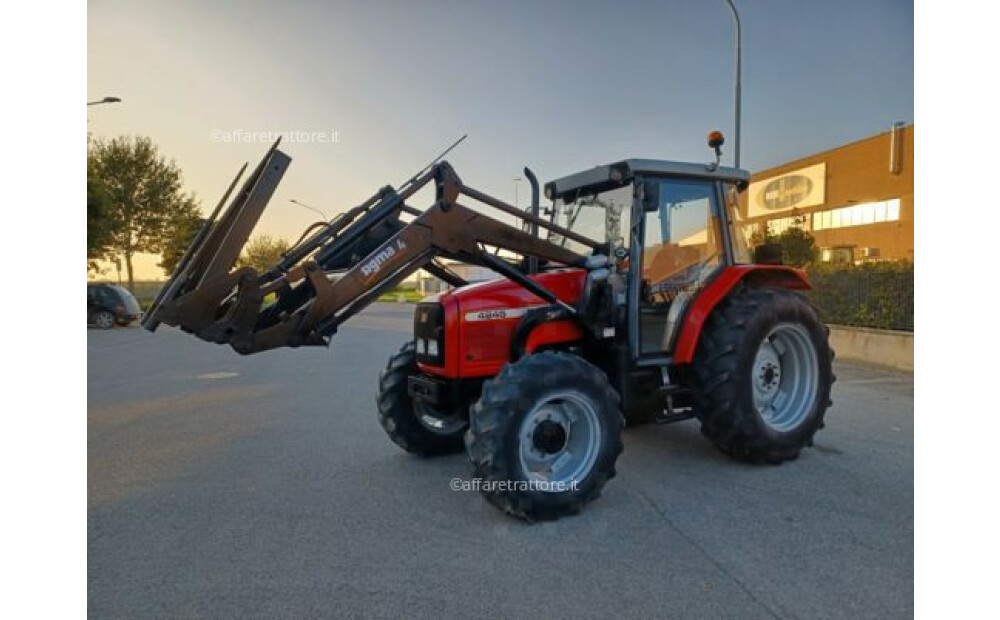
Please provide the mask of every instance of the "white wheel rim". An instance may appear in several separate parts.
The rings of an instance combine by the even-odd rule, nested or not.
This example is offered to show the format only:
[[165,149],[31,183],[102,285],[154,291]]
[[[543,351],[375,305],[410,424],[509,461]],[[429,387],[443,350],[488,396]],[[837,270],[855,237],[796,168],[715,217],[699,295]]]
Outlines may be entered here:
[[814,408],[818,397],[819,381],[819,368],[817,352],[808,331],[803,325],[794,323],[783,323],[775,326],[762,341],[754,360],[752,371],[753,400],[755,408],[762,419],[771,428],[780,432],[788,432],[800,426]]
[[554,491],[565,490],[565,486],[574,481],[579,482],[590,473],[597,459],[602,433],[597,411],[589,400],[574,392],[561,392],[546,396],[532,408],[521,423],[518,434],[518,450],[521,468],[530,480],[546,483],[539,490]]

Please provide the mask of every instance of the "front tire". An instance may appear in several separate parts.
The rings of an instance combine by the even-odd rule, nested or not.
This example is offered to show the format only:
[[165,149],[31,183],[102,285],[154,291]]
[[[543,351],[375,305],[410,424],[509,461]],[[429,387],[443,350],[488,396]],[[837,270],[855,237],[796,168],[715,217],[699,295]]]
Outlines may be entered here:
[[750,289],[725,299],[710,315],[700,336],[694,363],[694,383],[697,414],[702,424],[702,433],[722,451],[738,459],[776,464],[797,458],[801,449],[812,444],[815,433],[822,427],[825,413],[830,403],[833,352],[828,343],[828,328],[821,322],[817,312],[803,297],[790,291],[760,288]]
[[530,521],[552,519],[579,512],[584,505],[598,497],[606,482],[616,474],[615,463],[623,448],[621,434],[624,421],[619,404],[619,398],[603,372],[578,356],[560,352],[548,351],[524,357],[505,366],[497,377],[485,382],[481,398],[472,408],[466,445],[480,489],[488,502],[510,515]]
[[378,420],[391,440],[406,451],[423,456],[434,456],[461,452],[463,448],[463,435],[467,426],[465,411],[457,411],[444,414],[429,404],[412,399],[408,393],[408,378],[417,372],[415,343],[410,341],[389,359],[387,366],[380,375],[377,399]]

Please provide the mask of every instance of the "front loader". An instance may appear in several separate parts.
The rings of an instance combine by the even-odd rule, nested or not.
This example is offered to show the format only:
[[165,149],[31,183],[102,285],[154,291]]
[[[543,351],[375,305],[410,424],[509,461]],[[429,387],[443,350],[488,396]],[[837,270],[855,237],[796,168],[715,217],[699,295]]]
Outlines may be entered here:
[[[614,476],[623,426],[699,419],[703,434],[727,455],[752,462],[779,463],[796,458],[822,426],[833,379],[827,329],[800,291],[810,287],[803,272],[783,265],[766,246],[750,251],[739,216],[739,200],[750,179],[746,171],[718,166],[721,135],[714,132],[715,162],[707,164],[629,159],[554,180],[543,187],[551,206],[542,212],[536,178],[525,168],[534,198],[524,211],[464,184],[448,162],[435,162],[398,189],[388,186],[331,221],[316,224],[266,273],[233,266],[291,159],[275,144],[235,194],[243,167],[144,318],[148,330],[163,322],[246,355],[280,347],[326,345],[342,323],[420,268],[455,288],[421,301],[415,308],[413,336],[389,361],[378,379],[377,417],[391,440],[408,452],[426,456],[466,451],[485,499],[507,513],[530,520],[554,518],[579,511]],[[469,285],[447,266],[454,261],[490,268],[498,279]],[[431,206],[420,210],[410,203],[419,190],[431,184],[435,193]],[[515,226],[487,215],[490,211],[520,220]]]

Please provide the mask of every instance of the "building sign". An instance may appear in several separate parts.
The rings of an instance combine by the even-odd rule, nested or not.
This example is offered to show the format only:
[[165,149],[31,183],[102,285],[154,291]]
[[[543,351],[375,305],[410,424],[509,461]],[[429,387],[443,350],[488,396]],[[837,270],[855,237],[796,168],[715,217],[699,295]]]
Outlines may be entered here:
[[775,177],[751,183],[749,189],[749,202],[748,217],[752,218],[777,214],[794,209],[820,205],[825,202],[825,183],[826,163],[821,163]]

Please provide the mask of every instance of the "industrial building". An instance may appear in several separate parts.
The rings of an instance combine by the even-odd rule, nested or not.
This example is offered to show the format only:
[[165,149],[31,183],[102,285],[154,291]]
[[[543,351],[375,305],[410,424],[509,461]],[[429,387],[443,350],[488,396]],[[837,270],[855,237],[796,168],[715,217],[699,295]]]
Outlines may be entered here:
[[814,235],[821,261],[852,263],[892,260],[914,260],[914,125],[896,124],[891,130],[753,174],[740,211],[753,230],[759,232],[766,223],[771,234],[776,235],[794,225]]

